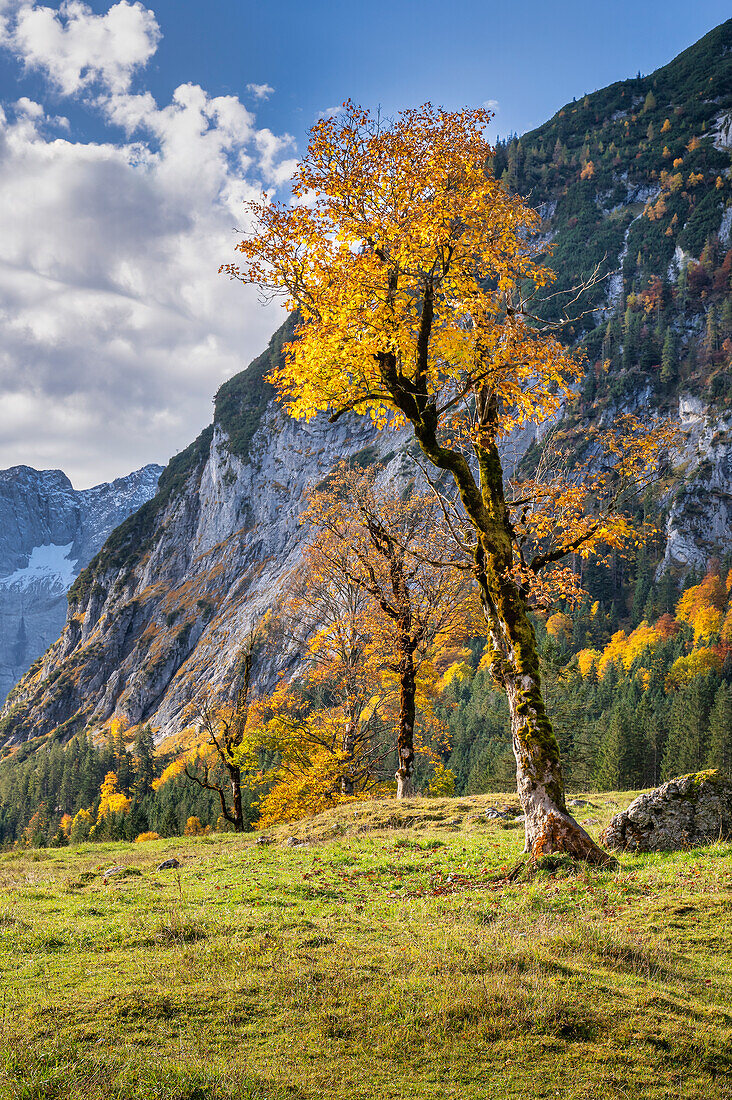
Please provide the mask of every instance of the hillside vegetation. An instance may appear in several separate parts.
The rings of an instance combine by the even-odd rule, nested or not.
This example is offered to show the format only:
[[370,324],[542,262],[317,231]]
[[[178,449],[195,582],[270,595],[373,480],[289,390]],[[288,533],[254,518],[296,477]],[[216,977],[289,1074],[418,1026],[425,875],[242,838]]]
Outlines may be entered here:
[[[565,106],[542,127],[498,146],[493,169],[510,189],[528,197],[543,213],[559,289],[589,277],[596,264],[607,278],[597,283],[584,298],[584,306],[606,307],[596,313],[588,312],[564,333],[579,342],[588,355],[588,367],[580,406],[572,420],[586,425],[614,403],[648,397],[659,407],[675,401],[680,391],[695,393],[721,407],[728,407],[732,398],[729,369],[732,352],[732,306],[730,279],[729,227],[732,84],[732,19],[718,27],[659,71],[612,85]],[[725,244],[719,240],[726,223]]]
[[[548,707],[559,739],[569,789],[634,789],[653,786],[677,775],[712,767],[732,777],[732,570],[715,558],[701,578],[690,572],[680,595],[671,576],[654,586],[645,552],[629,561],[618,560],[615,570],[589,570],[585,580],[591,594],[576,606],[567,605],[536,621]],[[220,829],[220,798],[186,780],[178,742],[155,751],[150,728],[126,729],[120,725],[96,741],[84,733],[66,742],[29,740],[0,763],[0,842],[25,846],[61,846],[87,839],[132,839],[149,830],[173,837],[188,829]],[[507,703],[484,666],[485,638],[464,638],[465,648],[451,651],[435,707],[440,720],[433,745],[417,759],[418,789],[472,794],[510,788],[516,782]],[[255,826],[262,812],[261,797],[281,785],[280,804],[291,817],[314,812],[324,796],[293,805],[291,788],[278,772],[278,760],[264,751],[244,787],[244,814],[247,827]],[[374,772],[372,789],[382,793],[392,785],[396,761],[391,726],[382,731],[384,755]],[[111,775],[114,787],[113,800],[103,794]],[[226,778],[218,764],[212,772],[219,783]]]
[[[502,882],[521,850],[523,831],[517,822],[487,820],[487,806],[516,808],[514,795],[344,806],[296,828],[270,830],[271,845],[232,835],[4,854],[0,859],[0,961],[4,983],[0,1093],[15,1100],[239,1100],[318,1100],[322,1097],[457,1100],[531,1097],[569,1100],[678,1098],[720,1100],[732,1094],[732,950],[730,844],[669,855],[622,856],[616,873],[551,864],[529,882]],[[594,797],[576,811],[594,832],[631,794]],[[181,869],[155,871],[160,861],[177,855]],[[306,843],[282,846],[290,834]]]

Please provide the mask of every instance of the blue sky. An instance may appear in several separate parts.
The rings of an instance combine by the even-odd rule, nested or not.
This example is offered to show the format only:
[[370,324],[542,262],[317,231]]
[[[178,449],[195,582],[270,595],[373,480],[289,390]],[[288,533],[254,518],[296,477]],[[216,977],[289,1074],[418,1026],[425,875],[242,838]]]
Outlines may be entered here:
[[472,0],[350,3],[230,0],[140,2],[99,0],[0,0],[0,428],[0,466],[62,467],[79,487],[122,474],[148,461],[165,461],[211,420],[211,397],[219,384],[255,356],[279,321],[277,309],[216,275],[218,264],[229,259],[243,200],[265,188],[286,193],[287,179],[312,122],[347,98],[391,112],[428,100],[450,107],[496,101],[495,132],[504,135],[538,126],[572,97],[662,65],[730,15],[728,2],[581,2],[500,4]]

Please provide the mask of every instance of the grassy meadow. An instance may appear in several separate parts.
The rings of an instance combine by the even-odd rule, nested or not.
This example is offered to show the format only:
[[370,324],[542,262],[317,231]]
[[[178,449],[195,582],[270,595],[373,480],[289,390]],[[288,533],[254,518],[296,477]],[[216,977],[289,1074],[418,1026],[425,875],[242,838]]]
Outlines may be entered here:
[[[239,837],[231,834],[5,853],[0,858],[0,1097],[16,1100],[315,1100],[323,1098],[410,1100],[682,1098],[732,1098],[732,844],[724,843],[671,855],[622,856],[617,872],[560,867],[525,881],[500,881],[521,854],[522,827],[485,818],[486,807],[516,806],[514,795],[351,804],[308,822]],[[594,833],[634,796],[594,794],[576,813]],[[161,861],[176,855],[180,870],[155,871]]]

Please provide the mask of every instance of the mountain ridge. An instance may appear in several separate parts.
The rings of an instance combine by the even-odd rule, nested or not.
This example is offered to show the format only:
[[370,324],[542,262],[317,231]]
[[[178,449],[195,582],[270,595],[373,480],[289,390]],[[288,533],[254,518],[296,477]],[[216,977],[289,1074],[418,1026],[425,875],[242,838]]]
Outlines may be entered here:
[[[608,278],[591,289],[588,302],[597,312],[577,322],[568,337],[587,358],[587,370],[575,407],[565,412],[562,429],[579,435],[627,406],[649,412],[685,409],[684,478],[664,502],[668,535],[663,566],[681,572],[702,562],[728,538],[732,516],[732,384],[728,384],[732,347],[732,193],[728,117],[732,120],[732,19],[652,75],[614,84],[565,107],[539,129],[496,147],[493,169],[509,189],[528,193],[542,213],[560,289],[586,277],[597,262]],[[65,630],[34,671],[21,680],[1,714],[0,740],[9,745],[40,735],[64,738],[85,727],[98,728],[114,717],[133,725],[149,721],[160,738],[179,732],[190,719],[191,702],[204,681],[224,697],[230,691],[238,643],[257,616],[276,602],[305,537],[297,522],[306,486],[319,482],[340,457],[365,466],[377,460],[387,465],[387,477],[406,481],[414,475],[408,461],[409,437],[377,432],[368,421],[352,416],[330,426],[320,417],[305,425],[287,418],[264,378],[293,331],[290,317],[251,366],[219,388],[213,424],[164,469],[156,496],[116,530],[72,586]],[[519,458],[539,436],[530,432],[518,444]],[[711,77],[715,97],[704,99]]]

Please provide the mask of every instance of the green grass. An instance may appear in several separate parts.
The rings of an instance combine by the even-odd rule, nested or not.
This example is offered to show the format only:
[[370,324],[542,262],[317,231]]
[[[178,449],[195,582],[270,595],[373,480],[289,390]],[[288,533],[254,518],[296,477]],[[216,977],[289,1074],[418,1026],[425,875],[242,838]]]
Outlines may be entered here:
[[[352,805],[308,822],[269,831],[270,845],[257,845],[255,833],[17,853],[0,856],[0,1096],[28,1100],[149,1100],[261,1100],[338,1098],[460,1098],[732,1098],[732,844],[668,855],[622,856],[617,873],[566,868],[507,886],[498,879],[520,854],[523,830],[486,822],[485,806],[515,804],[515,795]],[[577,815],[602,823],[632,795],[596,796]],[[179,871],[156,872],[157,863],[175,853],[183,863]],[[281,842],[290,834],[308,842],[291,848]],[[126,873],[104,879],[103,870],[122,865]]]

